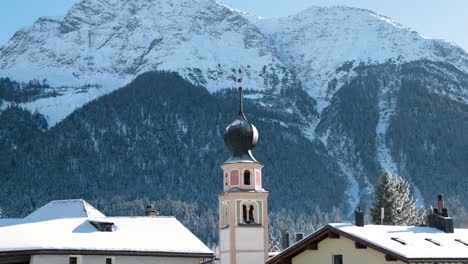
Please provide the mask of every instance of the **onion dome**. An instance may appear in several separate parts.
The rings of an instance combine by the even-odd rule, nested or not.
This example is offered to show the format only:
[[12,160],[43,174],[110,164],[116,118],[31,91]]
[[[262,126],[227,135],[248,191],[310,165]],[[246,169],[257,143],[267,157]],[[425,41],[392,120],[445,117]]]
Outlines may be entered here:
[[225,163],[250,162],[258,162],[252,155],[251,151],[256,145],[258,141],[258,132],[255,126],[247,120],[243,112],[242,95],[242,88],[239,88],[240,105],[238,117],[230,124],[227,127],[224,134],[224,141],[229,150],[231,151],[232,155]]

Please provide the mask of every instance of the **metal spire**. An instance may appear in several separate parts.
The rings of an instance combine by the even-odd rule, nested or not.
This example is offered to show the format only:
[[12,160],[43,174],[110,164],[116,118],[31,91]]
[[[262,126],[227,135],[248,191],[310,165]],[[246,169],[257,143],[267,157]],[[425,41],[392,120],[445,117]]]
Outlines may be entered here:
[[243,96],[242,79],[242,74],[243,72],[241,68],[240,67],[238,71],[239,75],[238,81],[239,85],[239,89],[238,87],[239,93],[239,115],[246,119],[244,114],[243,111]]

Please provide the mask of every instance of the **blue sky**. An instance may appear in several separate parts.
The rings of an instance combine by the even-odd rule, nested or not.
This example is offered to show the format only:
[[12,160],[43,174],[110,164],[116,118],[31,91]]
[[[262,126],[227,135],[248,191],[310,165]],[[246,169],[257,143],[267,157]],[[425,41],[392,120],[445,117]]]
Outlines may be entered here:
[[[445,39],[455,42],[468,51],[468,0],[448,0],[444,1],[438,0],[223,0],[227,4],[255,15],[266,17],[288,16],[313,5],[325,6],[336,5],[345,5],[370,9],[387,16],[404,25],[414,29],[425,37]],[[39,16],[64,16],[67,11],[77,0],[0,0],[0,45],[4,45],[17,29],[31,25]]]

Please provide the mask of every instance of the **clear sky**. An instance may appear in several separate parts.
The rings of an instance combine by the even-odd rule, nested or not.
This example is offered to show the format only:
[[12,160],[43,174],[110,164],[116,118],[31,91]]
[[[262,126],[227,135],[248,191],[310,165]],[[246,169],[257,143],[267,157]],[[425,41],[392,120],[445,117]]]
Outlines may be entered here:
[[[427,37],[445,39],[455,42],[468,51],[468,0],[224,0],[224,2],[232,6],[255,15],[266,17],[274,17],[291,15],[313,5],[325,6],[336,5],[343,5],[370,9],[387,16],[404,25],[412,28]],[[4,45],[17,29],[31,25],[39,16],[64,16],[67,11],[77,0],[0,0],[0,45]]]

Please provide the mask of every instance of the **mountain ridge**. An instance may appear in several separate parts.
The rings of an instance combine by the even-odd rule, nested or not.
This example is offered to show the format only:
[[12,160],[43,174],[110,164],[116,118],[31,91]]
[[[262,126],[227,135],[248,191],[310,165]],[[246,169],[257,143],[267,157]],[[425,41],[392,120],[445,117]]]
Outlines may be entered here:
[[[318,112],[322,111],[329,103],[334,93],[353,76],[353,69],[361,64],[376,64],[388,61],[405,62],[422,59],[450,62],[464,72],[468,72],[468,55],[460,48],[452,44],[424,38],[414,31],[370,10],[340,6],[334,7],[311,7],[294,15],[281,18],[261,19],[214,0],[203,0],[194,5],[189,1],[180,1],[175,4],[170,1],[107,1],[81,0],[61,19],[43,17],[38,19],[32,27],[19,30],[0,51],[0,77],[9,77],[19,81],[39,80],[46,79],[55,86],[101,85],[103,89],[90,89],[88,97],[77,94],[73,88],[63,92],[64,98],[56,97],[23,106],[33,111],[37,110],[47,116],[55,116],[48,122],[51,126],[88,101],[118,88],[131,81],[137,74],[151,70],[165,70],[176,71],[196,85],[203,85],[211,92],[235,86],[234,80],[238,78],[236,70],[242,67],[246,70],[243,79],[244,86],[258,90],[272,89],[276,91],[300,85],[318,102]],[[351,68],[348,73],[336,70],[344,66]],[[54,108],[62,109],[59,116],[54,115]],[[330,90],[330,84],[333,80],[337,82],[334,88]],[[62,100],[71,101],[64,107]],[[463,96],[468,100],[468,91]]]

